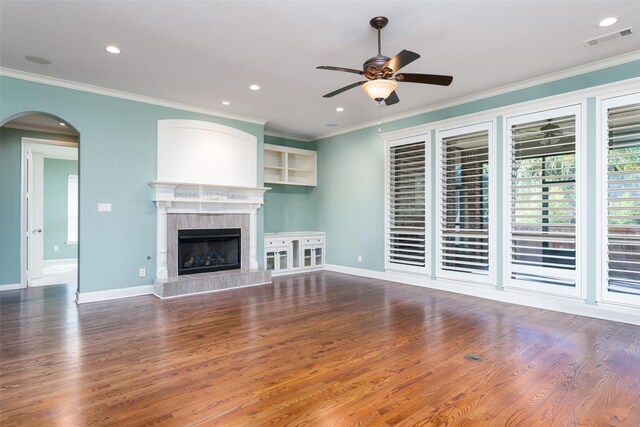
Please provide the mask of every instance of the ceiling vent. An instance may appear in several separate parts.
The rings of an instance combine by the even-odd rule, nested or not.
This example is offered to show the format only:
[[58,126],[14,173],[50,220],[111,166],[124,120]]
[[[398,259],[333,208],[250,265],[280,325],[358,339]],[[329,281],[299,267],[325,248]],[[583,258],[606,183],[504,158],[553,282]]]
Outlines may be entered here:
[[583,42],[587,47],[592,47],[597,46],[604,43],[625,37],[635,34],[635,30],[634,27],[629,27],[624,29],[603,35],[593,39],[587,40]]

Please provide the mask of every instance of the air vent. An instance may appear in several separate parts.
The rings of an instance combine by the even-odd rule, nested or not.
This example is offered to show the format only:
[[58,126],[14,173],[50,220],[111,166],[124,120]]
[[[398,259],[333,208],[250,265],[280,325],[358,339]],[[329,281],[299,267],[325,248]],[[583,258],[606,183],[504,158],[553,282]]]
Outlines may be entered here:
[[635,34],[634,27],[630,27],[620,30],[607,34],[601,36],[593,39],[587,40],[583,42],[587,47],[592,47],[597,46],[604,43],[625,37]]

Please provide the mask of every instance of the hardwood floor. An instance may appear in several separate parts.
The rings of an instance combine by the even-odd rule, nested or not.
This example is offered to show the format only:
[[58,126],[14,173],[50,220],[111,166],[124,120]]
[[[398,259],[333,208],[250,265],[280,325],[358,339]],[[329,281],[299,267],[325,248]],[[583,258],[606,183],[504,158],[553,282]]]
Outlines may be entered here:
[[[327,272],[273,279],[274,284],[167,300],[146,296],[75,306],[72,290],[59,286],[0,292],[0,425],[217,425],[226,426],[299,425],[322,426],[365,425],[480,425],[507,426],[640,425],[640,327],[506,304],[421,288]],[[464,355],[478,354],[484,361],[467,361]]]

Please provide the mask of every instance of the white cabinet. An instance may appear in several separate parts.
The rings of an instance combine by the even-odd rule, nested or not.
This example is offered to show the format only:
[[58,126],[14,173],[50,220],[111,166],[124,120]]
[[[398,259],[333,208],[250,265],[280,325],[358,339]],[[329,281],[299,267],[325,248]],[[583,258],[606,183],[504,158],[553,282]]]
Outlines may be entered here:
[[291,232],[289,233],[279,233],[265,234],[265,269],[273,272],[272,275],[285,274],[321,269],[324,265],[325,234],[320,232]]
[[277,237],[273,239],[265,239],[265,270],[271,271],[275,273],[288,270],[290,269],[290,239]]
[[264,144],[264,183],[271,183],[310,186],[316,186],[317,180],[317,153],[311,150],[307,150],[275,145]]

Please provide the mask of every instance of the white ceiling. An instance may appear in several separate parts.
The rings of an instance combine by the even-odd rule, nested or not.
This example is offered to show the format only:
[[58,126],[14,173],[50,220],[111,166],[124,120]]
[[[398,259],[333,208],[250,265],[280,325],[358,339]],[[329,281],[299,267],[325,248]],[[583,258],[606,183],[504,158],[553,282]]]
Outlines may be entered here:
[[[376,31],[369,26],[369,19],[382,14],[391,20],[382,33],[382,53],[390,57],[405,48],[423,56],[402,70],[409,73],[451,74],[455,77],[450,87],[400,83],[397,91],[401,103],[382,107],[382,118],[392,116],[484,91],[639,50],[640,36],[635,35],[588,49],[582,41],[633,25],[640,31],[640,1],[327,1],[1,1],[0,6],[0,66],[8,68],[192,105],[213,110],[267,120],[266,130],[307,140],[378,119],[377,104],[356,88],[327,100],[322,95],[360,79],[358,75],[314,69],[321,64],[361,69],[363,62],[376,54]],[[618,16],[618,24],[602,29],[597,22],[609,15]],[[52,60],[50,65],[35,64],[24,59],[27,54]],[[115,43],[123,52],[119,55],[106,54],[104,46]],[[263,88],[256,93],[247,88],[254,82]],[[220,101],[229,100],[233,103],[226,108]],[[346,109],[341,113],[334,111],[339,105]]]

